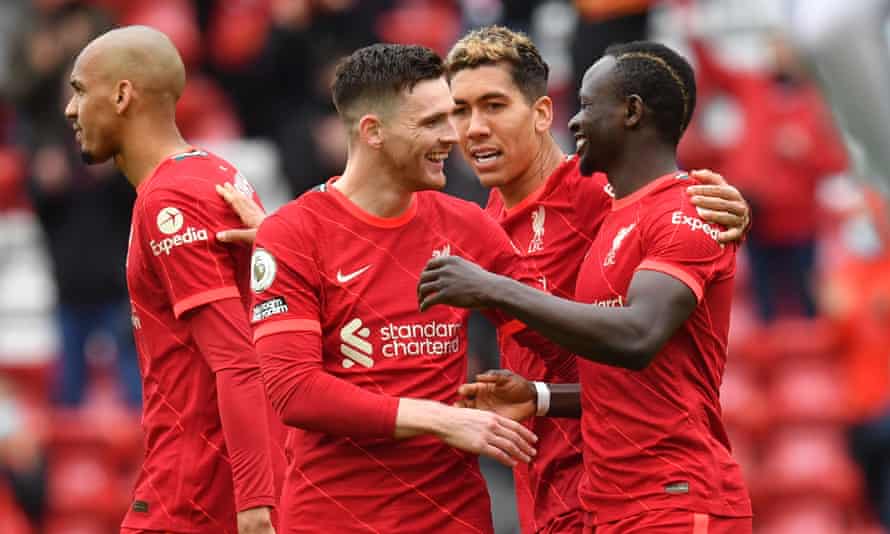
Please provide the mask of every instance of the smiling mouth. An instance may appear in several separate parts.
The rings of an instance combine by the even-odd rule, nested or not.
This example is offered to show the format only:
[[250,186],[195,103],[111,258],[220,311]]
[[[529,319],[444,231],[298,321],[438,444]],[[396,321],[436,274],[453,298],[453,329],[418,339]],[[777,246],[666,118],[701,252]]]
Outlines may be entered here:
[[425,158],[429,161],[433,163],[441,163],[445,161],[448,157],[449,153],[447,152],[434,152],[426,155]]
[[484,149],[471,152],[471,159],[478,165],[485,165],[493,162],[501,156],[502,152],[496,149]]
[[583,136],[579,135],[575,137],[576,141],[576,153],[581,154],[587,145],[587,138]]

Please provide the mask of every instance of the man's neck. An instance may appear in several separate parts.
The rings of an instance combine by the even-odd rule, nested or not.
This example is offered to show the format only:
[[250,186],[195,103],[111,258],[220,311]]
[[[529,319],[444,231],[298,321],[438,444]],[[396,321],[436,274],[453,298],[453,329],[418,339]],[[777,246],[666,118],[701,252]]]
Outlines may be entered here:
[[386,218],[397,217],[406,211],[410,206],[413,196],[413,191],[402,186],[392,172],[386,172],[385,167],[369,160],[374,158],[359,152],[350,156],[342,176],[332,185],[343,195],[362,210],[377,217]]
[[508,183],[498,187],[506,209],[510,209],[523,201],[544,185],[549,177],[565,159],[565,155],[550,134],[545,136],[543,144],[532,162],[523,174]]
[[115,163],[135,189],[147,179],[164,159],[173,155],[191,150],[193,148],[182,137],[173,122],[163,127],[150,129],[125,136],[131,142],[125,142],[121,150],[115,157]]
[[675,150],[669,147],[658,146],[653,148],[651,144],[647,150],[626,150],[624,154],[616,163],[605,170],[608,180],[614,189],[615,197],[619,199],[629,195],[640,189],[661,176],[677,171],[676,154]]

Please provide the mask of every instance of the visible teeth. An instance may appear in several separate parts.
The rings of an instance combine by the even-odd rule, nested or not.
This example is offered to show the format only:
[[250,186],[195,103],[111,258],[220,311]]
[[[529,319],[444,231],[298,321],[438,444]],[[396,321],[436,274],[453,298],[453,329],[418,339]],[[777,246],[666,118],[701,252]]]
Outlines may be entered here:
[[441,153],[437,154],[431,154],[427,156],[427,159],[434,162],[439,162],[443,161],[448,158],[448,154],[446,153]]
[[579,138],[577,139],[576,140],[576,152],[580,153],[586,145],[587,141],[586,138]]
[[475,157],[476,161],[482,163],[486,163],[491,161],[498,157],[498,152],[490,152],[483,154],[477,154]]

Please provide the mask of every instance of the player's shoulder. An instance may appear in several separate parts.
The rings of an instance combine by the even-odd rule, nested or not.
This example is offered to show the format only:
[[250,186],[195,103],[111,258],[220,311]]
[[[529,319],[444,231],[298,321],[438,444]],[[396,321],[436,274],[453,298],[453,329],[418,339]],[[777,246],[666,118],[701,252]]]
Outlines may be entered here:
[[153,197],[161,196],[175,198],[207,200],[209,198],[218,199],[214,185],[230,182],[245,195],[253,195],[254,189],[237,168],[226,160],[205,150],[196,149],[191,151],[178,154],[169,157],[159,165],[158,169],[148,182],[144,191],[140,191],[140,196]]
[[306,191],[280,207],[264,220],[271,222],[268,226],[278,228],[282,231],[302,232],[316,225],[320,219],[336,213],[336,204],[327,191],[327,184],[323,183]]

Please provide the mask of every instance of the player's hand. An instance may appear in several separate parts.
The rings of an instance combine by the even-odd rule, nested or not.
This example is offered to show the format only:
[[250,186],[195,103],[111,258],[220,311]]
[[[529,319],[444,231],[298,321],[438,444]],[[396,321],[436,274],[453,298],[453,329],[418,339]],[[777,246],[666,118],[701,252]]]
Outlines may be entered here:
[[216,191],[229,205],[237,214],[246,228],[242,229],[231,229],[218,232],[217,239],[222,242],[231,243],[240,243],[252,245],[256,237],[256,230],[262,222],[266,215],[262,208],[251,198],[239,191],[228,182],[221,185],[216,185]]
[[518,461],[528,462],[537,454],[533,445],[537,440],[537,436],[528,429],[515,421],[487,411],[448,407],[448,412],[438,432],[439,437],[447,444],[462,450],[491,458],[509,467],[515,466]]
[[690,174],[704,184],[691,186],[686,191],[692,196],[691,201],[704,221],[723,225],[728,230],[718,233],[718,242],[725,243],[736,241],[742,238],[750,224],[750,207],[741,194],[736,188],[726,182],[722,176],[709,170],[695,170]]
[[507,370],[490,370],[476,376],[476,383],[462,384],[457,391],[461,398],[454,404],[459,407],[479,409],[489,411],[516,421],[522,421],[535,415],[537,408],[537,393],[532,383],[526,379]]
[[271,519],[271,509],[265,505],[259,507],[251,508],[237,513],[237,518],[238,534],[275,534]]
[[475,264],[455,256],[446,256],[430,259],[420,276],[417,290],[420,310],[424,311],[434,305],[443,304],[464,308],[472,308],[477,309],[487,307],[487,292],[491,285],[490,279],[493,275]]

